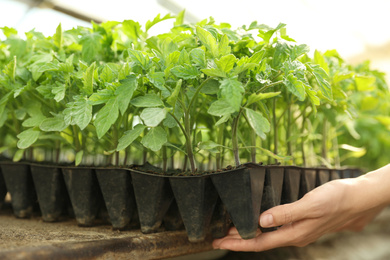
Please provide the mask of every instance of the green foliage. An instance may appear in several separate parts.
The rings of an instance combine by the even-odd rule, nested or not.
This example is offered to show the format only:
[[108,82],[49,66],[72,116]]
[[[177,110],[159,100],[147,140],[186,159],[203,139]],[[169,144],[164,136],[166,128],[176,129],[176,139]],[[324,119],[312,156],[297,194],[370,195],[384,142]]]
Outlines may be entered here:
[[[212,17],[195,24],[185,24],[184,11],[175,17],[169,14],[149,20],[144,26],[133,20],[114,21],[63,31],[60,23],[52,37],[46,37],[35,31],[28,32],[25,39],[19,38],[16,30],[6,27],[0,28],[7,38],[0,43],[0,134],[5,137],[0,140],[1,154],[17,160],[42,149],[52,153],[71,154],[76,165],[91,163],[98,164],[120,164],[147,160],[156,164],[166,164],[168,159],[183,161],[187,157],[191,171],[195,171],[198,165],[219,165],[250,161],[281,162],[286,164],[311,165],[323,164],[337,166],[345,162],[361,165],[358,155],[378,164],[384,160],[376,158],[388,143],[383,134],[390,130],[388,89],[382,73],[370,70],[368,62],[355,67],[347,65],[335,50],[324,52],[315,51],[313,59],[309,57],[309,47],[304,44],[297,45],[287,34],[286,25],[281,23],[275,28],[255,22],[234,30],[228,23],[216,24]],[[159,23],[172,20],[172,30],[149,38],[148,32]],[[380,140],[370,141],[371,127],[375,128],[375,136]],[[351,147],[360,147],[366,153],[354,151]],[[44,160],[55,160],[53,156]]]

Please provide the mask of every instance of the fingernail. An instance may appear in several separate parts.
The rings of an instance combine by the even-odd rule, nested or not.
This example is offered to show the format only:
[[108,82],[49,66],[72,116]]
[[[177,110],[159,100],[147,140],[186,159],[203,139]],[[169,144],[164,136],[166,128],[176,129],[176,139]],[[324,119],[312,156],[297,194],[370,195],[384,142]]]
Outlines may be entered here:
[[260,225],[263,227],[271,227],[273,224],[273,218],[272,214],[267,214],[263,216],[261,216],[260,221]]

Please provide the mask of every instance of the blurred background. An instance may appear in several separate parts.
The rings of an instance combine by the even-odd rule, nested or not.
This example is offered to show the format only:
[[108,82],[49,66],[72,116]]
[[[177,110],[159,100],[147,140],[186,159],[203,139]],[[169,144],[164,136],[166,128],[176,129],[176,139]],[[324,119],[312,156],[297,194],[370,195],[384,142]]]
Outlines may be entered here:
[[[79,26],[90,26],[90,20],[98,22],[110,20],[122,21],[130,19],[144,24],[147,20],[152,19],[159,13],[163,15],[168,13],[176,14],[185,8],[187,22],[196,22],[213,16],[217,23],[226,22],[231,24],[233,28],[249,24],[255,20],[273,27],[281,22],[287,24],[287,33],[299,43],[304,43],[310,46],[312,52],[316,49],[322,52],[331,49],[336,49],[347,62],[354,64],[370,59],[372,68],[386,72],[388,83],[390,78],[390,32],[389,28],[390,20],[390,1],[378,0],[365,1],[361,0],[346,0],[342,1],[330,0],[326,1],[314,0],[275,0],[271,1],[257,0],[227,0],[221,1],[199,0],[150,0],[136,1],[114,0],[108,1],[90,0],[0,0],[0,27],[8,26],[16,28],[21,33],[34,29],[43,33],[47,36],[54,34],[59,22],[64,30]],[[170,28],[172,21],[168,19],[166,27]]]

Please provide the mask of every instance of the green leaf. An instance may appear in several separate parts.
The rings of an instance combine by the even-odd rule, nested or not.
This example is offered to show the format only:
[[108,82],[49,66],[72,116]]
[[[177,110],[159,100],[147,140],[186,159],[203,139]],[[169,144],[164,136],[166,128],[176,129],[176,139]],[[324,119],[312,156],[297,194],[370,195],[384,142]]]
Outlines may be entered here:
[[235,56],[233,54],[229,54],[229,55],[224,56],[219,59],[216,59],[215,62],[218,67],[221,71],[223,71],[227,73],[231,71],[233,68],[237,60]]
[[372,76],[362,76],[358,75],[360,76],[355,76],[355,80],[358,92],[359,91],[370,91],[374,89],[374,84],[376,80],[376,78]]
[[55,87],[53,87],[52,92],[55,95],[54,98],[56,102],[59,102],[64,99],[66,90],[66,85],[64,84],[60,84],[62,85],[58,85]]
[[127,78],[120,81],[121,85],[118,86],[115,92],[116,97],[117,95],[118,106],[121,113],[123,115],[126,111],[129,105],[129,103],[132,98],[133,94],[137,87],[138,82],[136,77],[133,73],[127,77]]
[[147,108],[143,110],[140,116],[141,118],[147,126],[151,127],[155,127],[160,124],[160,122],[164,120],[165,119],[167,114],[167,110],[164,108]]
[[[42,121],[46,119],[46,117],[42,114],[36,114],[38,115],[34,115],[34,116],[23,121],[22,126],[25,127],[38,127],[42,122]],[[1,123],[0,125],[1,127]]]
[[119,116],[119,112],[118,103],[116,99],[110,99],[105,106],[101,109],[99,111],[96,116],[94,123],[96,130],[98,138],[101,139],[115,122]]
[[329,67],[323,56],[319,51],[315,50],[314,55],[314,62],[320,66],[328,75],[329,73]]
[[277,160],[281,161],[285,161],[292,160],[292,157],[290,156],[284,156],[278,155],[274,153],[267,149],[263,148],[259,146],[255,147],[260,150],[266,154],[266,155],[271,157]]
[[179,56],[178,63],[181,65],[189,65],[191,64],[190,57],[188,53],[185,49],[181,49],[183,50],[181,51]]
[[326,72],[318,65],[315,65],[307,63],[306,66],[311,73],[312,73],[316,80],[319,85],[321,92],[324,96],[326,98],[329,100],[331,100],[333,99],[332,90],[331,86],[327,80],[328,76]]
[[154,86],[162,91],[163,91],[167,90],[165,86],[164,87],[165,81],[165,76],[163,72],[158,72],[150,71],[147,75],[147,77]]
[[88,99],[88,103],[92,105],[96,105],[103,104],[107,103],[109,100],[115,97],[115,93],[113,89],[101,89],[103,90],[98,90],[98,92],[92,94]]
[[154,94],[147,94],[143,96],[139,96],[131,100],[131,104],[134,106],[139,107],[159,107],[164,105],[161,99],[158,95]]
[[196,27],[196,33],[199,39],[206,48],[210,51],[212,56],[215,58],[216,58],[219,56],[219,52],[217,43],[215,37],[209,32],[200,27]]
[[16,151],[13,157],[13,162],[17,162],[21,160],[23,158],[25,150],[24,149],[20,149]]
[[250,57],[250,58],[248,62],[249,63],[251,63],[260,64],[260,63],[262,60],[266,51],[265,50],[261,50],[256,52]]
[[295,60],[296,59],[304,54],[308,53],[310,51],[309,47],[305,44],[300,44],[302,45],[296,45],[292,46],[292,47],[289,52],[290,54],[290,58],[291,60]]
[[226,78],[227,76],[227,74],[223,71],[218,68],[209,68],[207,69],[202,69],[201,71],[205,74],[211,77],[219,77]]
[[191,60],[194,65],[199,67],[202,68],[206,68],[206,59],[204,50],[200,48],[195,48],[197,49],[192,49],[189,54]]
[[92,61],[96,60],[96,57],[100,50],[101,46],[100,39],[101,41],[102,37],[99,33],[91,33],[83,36],[80,42],[82,45],[82,59],[88,63],[92,62]]
[[218,149],[222,148],[223,146],[214,142],[210,140],[202,142],[201,141],[198,145],[198,148],[201,150],[207,150],[211,152],[218,152]]
[[175,26],[178,26],[183,24],[184,22],[185,10],[182,10],[182,11],[178,13],[176,17],[176,21],[174,23]]
[[132,20],[126,20],[122,22],[122,29],[126,36],[128,36],[131,40],[136,42],[142,33],[141,29],[141,25],[139,23]]
[[218,45],[218,53],[220,56],[224,56],[230,54],[231,52],[231,47],[229,45],[229,39],[227,35],[225,34],[224,34],[221,39]]
[[290,92],[296,96],[297,96],[300,101],[303,101],[305,98],[305,84],[296,77],[291,73],[285,77],[283,81],[289,92]]
[[63,35],[62,30],[61,23],[57,26],[55,35],[53,37],[54,43],[60,50],[62,49],[63,41]]
[[75,166],[81,165],[79,164],[81,163],[83,158],[84,152],[85,151],[81,150],[77,152],[75,156]]
[[179,65],[172,68],[171,71],[176,77],[184,79],[193,79],[199,76],[200,75],[200,71],[195,67],[192,66],[188,64],[183,65]]
[[67,124],[65,123],[64,116],[60,114],[54,117],[48,118],[42,121],[39,127],[41,130],[46,132],[53,131],[61,132],[62,131],[67,127]]
[[246,115],[248,122],[257,135],[263,139],[267,138],[266,137],[265,133],[269,132],[270,130],[270,125],[267,119],[260,113],[251,109],[245,107]]
[[320,99],[318,97],[316,92],[309,87],[310,86],[305,85],[305,87],[306,93],[312,105],[314,112],[315,115],[317,111],[316,106],[319,106],[320,104]]
[[87,69],[83,74],[83,90],[84,90],[86,94],[91,95],[93,92],[93,85],[94,73],[96,64],[94,61]]
[[180,92],[182,84],[182,80],[178,80],[176,84],[176,86],[172,94],[168,97],[167,102],[167,103],[173,107],[174,110],[175,108],[176,102]]
[[120,139],[119,138],[118,145],[116,151],[120,151],[126,149],[133,141],[139,137],[146,127],[146,126],[139,124],[132,129],[133,130],[126,131]]
[[130,57],[134,63],[142,67],[142,69],[147,70],[149,69],[150,64],[150,60],[148,56],[143,54],[141,51],[130,49],[128,49],[128,52]]
[[217,100],[211,104],[208,110],[208,113],[215,116],[220,116],[229,115],[235,112],[237,111],[232,107],[232,106],[230,103],[225,100]]
[[218,80],[211,79],[206,82],[205,82],[203,87],[201,88],[200,92],[206,94],[213,95],[218,93],[220,84]]
[[145,25],[145,32],[147,32],[150,28],[156,24],[158,24],[160,22],[165,20],[175,18],[169,14],[165,15],[164,17],[160,18],[160,14],[158,14],[153,20],[153,21],[148,20]]
[[17,147],[20,149],[25,149],[29,147],[37,141],[39,137],[40,133],[40,131],[33,128],[30,128],[26,130],[17,135],[18,140],[19,139],[17,143]]
[[164,130],[163,128],[158,126],[159,127],[151,128],[146,135],[142,138],[141,143],[147,148],[153,151],[159,151],[162,147],[167,141],[167,134]]
[[266,93],[257,93],[259,94],[254,93],[249,96],[247,101],[246,106],[248,106],[254,103],[256,103],[262,100],[272,98],[277,96],[282,92],[270,92]]
[[67,108],[64,111],[64,119],[65,123],[72,125],[77,125],[82,130],[86,128],[90,122],[92,118],[92,106],[85,97],[79,96],[74,97],[75,101],[67,104]]
[[226,114],[222,116],[215,124],[215,126],[217,126],[226,122],[231,118],[231,115],[230,114]]
[[241,82],[236,79],[234,79],[229,78],[221,81],[220,90],[221,97],[225,100],[230,103],[233,108],[238,112],[241,106],[242,99],[243,97],[244,89]]

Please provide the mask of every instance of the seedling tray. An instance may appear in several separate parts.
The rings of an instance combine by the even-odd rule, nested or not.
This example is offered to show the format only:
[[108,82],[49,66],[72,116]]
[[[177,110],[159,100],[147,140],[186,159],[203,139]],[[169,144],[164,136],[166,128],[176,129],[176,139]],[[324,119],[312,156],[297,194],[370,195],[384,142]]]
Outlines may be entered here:
[[[208,235],[215,238],[225,236],[231,225],[235,226],[242,238],[249,239],[254,237],[258,228],[258,220],[261,212],[278,205],[295,201],[314,188],[334,179],[358,177],[362,172],[358,169],[338,169],[310,168],[291,166],[265,166],[258,164],[248,163],[236,168],[194,176],[164,175],[157,173],[151,173],[150,165],[131,166],[126,168],[112,167],[86,167],[56,166],[32,163],[15,163],[1,160],[0,165],[0,206],[3,202],[6,192],[10,193],[14,216],[27,219],[32,214],[35,203],[38,201],[43,221],[52,222],[59,221],[63,216],[75,217],[79,226],[94,226],[101,211],[107,210],[110,223],[114,229],[126,230],[130,228],[139,227],[144,234],[185,228],[190,242],[203,241]],[[150,169],[146,173],[141,169]]]

